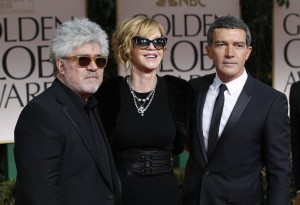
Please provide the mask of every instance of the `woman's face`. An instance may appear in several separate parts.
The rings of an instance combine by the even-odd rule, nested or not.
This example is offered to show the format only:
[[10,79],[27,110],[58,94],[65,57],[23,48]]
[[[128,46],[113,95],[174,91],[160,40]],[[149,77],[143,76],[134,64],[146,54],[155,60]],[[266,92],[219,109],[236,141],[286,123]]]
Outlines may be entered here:
[[[131,57],[132,68],[132,72],[136,72],[147,73],[155,72],[156,74],[156,70],[159,66],[161,62],[163,57],[164,49],[157,50],[152,43],[147,47],[143,49],[137,46],[135,42],[133,42],[133,49]],[[153,35],[141,36],[147,39],[151,40],[162,37],[160,32],[157,30]]]

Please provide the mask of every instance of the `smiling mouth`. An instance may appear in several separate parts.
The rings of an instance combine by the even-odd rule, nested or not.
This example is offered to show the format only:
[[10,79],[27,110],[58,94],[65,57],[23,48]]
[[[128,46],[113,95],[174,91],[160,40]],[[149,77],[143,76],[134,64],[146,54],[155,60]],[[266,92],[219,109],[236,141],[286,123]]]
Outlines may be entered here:
[[150,59],[154,59],[158,56],[154,54],[148,54],[143,56],[145,56],[145,57]]

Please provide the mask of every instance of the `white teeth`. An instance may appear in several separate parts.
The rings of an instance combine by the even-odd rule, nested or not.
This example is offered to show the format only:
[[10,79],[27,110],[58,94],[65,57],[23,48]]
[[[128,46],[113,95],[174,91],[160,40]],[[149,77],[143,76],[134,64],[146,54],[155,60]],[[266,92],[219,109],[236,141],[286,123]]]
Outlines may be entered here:
[[148,55],[145,57],[151,58],[155,58],[157,56],[153,55]]

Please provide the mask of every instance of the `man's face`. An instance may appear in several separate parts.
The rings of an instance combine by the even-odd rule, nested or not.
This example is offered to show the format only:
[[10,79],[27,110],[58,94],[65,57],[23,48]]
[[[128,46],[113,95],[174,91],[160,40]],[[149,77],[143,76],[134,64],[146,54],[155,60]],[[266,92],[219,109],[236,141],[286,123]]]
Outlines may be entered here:
[[206,50],[209,58],[212,59],[219,77],[224,83],[234,80],[242,74],[244,70],[244,66],[246,61],[251,53],[252,47],[246,45],[246,34],[244,30],[240,29],[225,29],[215,29],[213,33],[213,42],[211,46],[206,46]]
[[[58,73],[57,77],[68,87],[80,96],[86,100],[91,95],[97,91],[101,84],[103,79],[103,75],[104,69],[102,68],[98,68],[93,60],[89,65],[83,67],[78,65],[77,61],[74,59],[65,59],[57,59],[56,63],[58,69]],[[100,47],[97,44],[87,43],[72,51],[69,56],[65,56],[67,57],[72,56],[76,56],[81,55],[93,57],[94,56],[98,56],[102,55]]]

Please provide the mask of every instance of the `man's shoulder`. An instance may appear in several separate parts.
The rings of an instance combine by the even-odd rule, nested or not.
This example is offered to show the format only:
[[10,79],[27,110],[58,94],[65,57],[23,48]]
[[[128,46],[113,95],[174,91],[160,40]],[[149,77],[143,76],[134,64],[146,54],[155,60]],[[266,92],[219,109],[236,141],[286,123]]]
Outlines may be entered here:
[[211,73],[213,74],[209,74],[205,75],[190,79],[189,82],[190,83],[211,83],[213,80],[215,76],[215,73]]
[[205,89],[209,87],[208,86],[212,83],[214,78],[215,78],[215,73],[211,74],[210,74],[202,76],[195,78],[189,80],[189,83],[193,88],[197,90],[203,88]]
[[294,82],[291,86],[291,89],[294,89],[299,90],[300,88],[300,81],[296,81],[298,82]]
[[276,89],[270,85],[257,79],[254,79],[255,86],[255,90],[258,92],[264,93],[264,95],[266,95],[267,98],[268,93],[271,95],[285,95],[284,93]]
[[46,89],[42,92],[33,98],[28,102],[28,104],[32,103],[36,103],[40,102],[40,103],[44,102],[48,102],[52,97],[53,99],[53,90],[51,85],[50,87]]
[[300,100],[299,94],[300,90],[300,81],[298,81],[294,83],[291,85],[289,96],[292,101],[295,102]]

